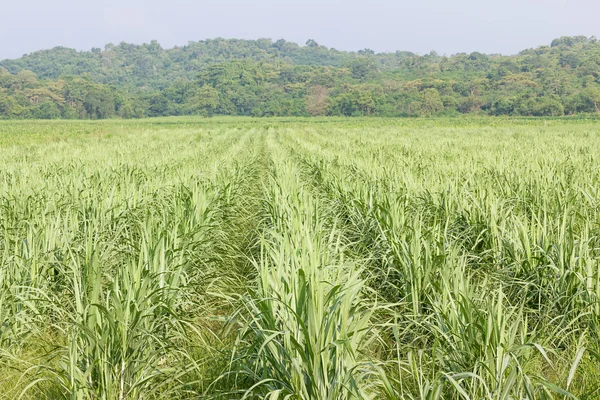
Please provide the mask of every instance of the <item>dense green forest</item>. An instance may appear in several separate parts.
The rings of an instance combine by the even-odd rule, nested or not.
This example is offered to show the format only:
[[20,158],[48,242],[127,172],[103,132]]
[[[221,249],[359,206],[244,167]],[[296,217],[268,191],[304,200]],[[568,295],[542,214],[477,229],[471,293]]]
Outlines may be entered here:
[[215,39],[190,43],[186,46],[164,49],[156,41],[140,45],[123,43],[81,52],[62,47],[36,52],[15,60],[0,61],[0,118],[76,119],[129,118],[180,115],[199,115],[296,116],[327,115],[359,116],[368,115],[393,116],[454,115],[469,113],[491,115],[554,116],[600,112],[600,43],[597,39],[579,36],[558,38],[549,45],[522,51],[518,55],[508,56],[477,53],[442,56],[432,52],[423,56],[409,52],[379,53],[366,49],[356,52],[346,52],[328,48],[310,40],[303,46],[283,40],[273,41],[269,39],[247,40]]

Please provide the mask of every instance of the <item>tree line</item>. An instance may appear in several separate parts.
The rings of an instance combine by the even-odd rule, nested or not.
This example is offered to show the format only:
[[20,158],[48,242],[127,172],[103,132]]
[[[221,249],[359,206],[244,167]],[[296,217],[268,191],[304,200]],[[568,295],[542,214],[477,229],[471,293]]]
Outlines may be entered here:
[[577,36],[557,38],[549,45],[523,51],[513,56],[489,55],[476,52],[442,56],[434,52],[422,56],[409,52],[379,53],[366,49],[356,52],[346,52],[328,48],[310,39],[304,46],[282,40],[237,40],[215,39],[190,43],[186,46],[164,49],[156,41],[141,45],[123,43],[80,52],[62,47],[36,52],[18,59],[0,61],[0,118],[72,119],[133,118],[180,115],[313,116],[326,115],[351,116],[421,116],[471,114],[537,116],[556,116],[600,112],[600,42],[592,37]]

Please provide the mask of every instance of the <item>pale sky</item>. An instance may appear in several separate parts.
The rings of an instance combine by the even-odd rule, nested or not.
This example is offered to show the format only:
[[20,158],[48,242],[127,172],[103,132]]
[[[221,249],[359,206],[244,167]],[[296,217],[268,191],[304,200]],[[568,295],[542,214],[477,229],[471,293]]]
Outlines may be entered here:
[[523,49],[548,44],[555,38],[568,35],[600,36],[600,0],[370,0],[366,1],[350,0],[195,0],[91,0],[0,0],[0,59],[17,57],[37,50],[63,46],[84,50],[122,42],[144,43],[156,39],[166,48],[214,37],[253,39],[261,38],[284,39],[302,44],[313,38],[320,44],[343,50],[357,50],[369,48],[379,52],[405,50],[423,54],[433,50],[441,54],[478,51],[488,53],[514,54]]

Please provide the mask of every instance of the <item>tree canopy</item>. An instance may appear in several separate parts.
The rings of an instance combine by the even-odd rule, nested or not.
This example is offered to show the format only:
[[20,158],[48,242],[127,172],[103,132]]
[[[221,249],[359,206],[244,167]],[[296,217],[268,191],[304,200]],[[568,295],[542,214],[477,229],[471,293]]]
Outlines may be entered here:
[[185,46],[165,49],[156,41],[140,45],[124,43],[81,51],[60,47],[33,53],[18,59],[0,61],[0,118],[70,118],[95,119],[116,117],[127,118],[178,115],[248,115],[252,116],[365,115],[398,116],[477,114],[537,116],[553,116],[600,112],[600,43],[593,37],[576,36],[556,38],[550,45],[525,50],[514,56],[488,55],[479,52],[441,56],[434,52],[422,55],[407,52],[377,53],[370,49],[348,52],[328,48],[311,39],[303,46],[283,40],[260,39],[256,40],[214,39],[190,43]]

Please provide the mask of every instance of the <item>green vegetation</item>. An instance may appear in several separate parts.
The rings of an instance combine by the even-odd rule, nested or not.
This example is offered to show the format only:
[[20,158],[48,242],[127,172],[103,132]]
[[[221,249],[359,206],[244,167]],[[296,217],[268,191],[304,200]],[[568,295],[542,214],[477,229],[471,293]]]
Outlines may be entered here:
[[473,114],[488,115],[547,116],[599,113],[600,109],[600,42],[593,38],[578,36],[557,38],[548,46],[525,50],[514,56],[489,55],[477,53],[442,56],[434,53],[419,55],[408,52],[376,53],[368,49],[357,52],[345,52],[327,48],[310,39],[304,47],[284,40],[234,40],[216,39],[190,43],[186,46],[164,50],[156,41],[141,45],[123,43],[85,52],[60,47],[31,54],[16,60],[0,60],[0,119],[73,119],[132,118],[187,115],[298,116],[358,116],[375,115],[388,117]]
[[600,397],[600,141],[597,122],[586,120],[465,119],[297,119],[168,118],[143,121],[0,122],[0,340],[0,398],[47,399],[263,398],[320,399],[591,399]]

